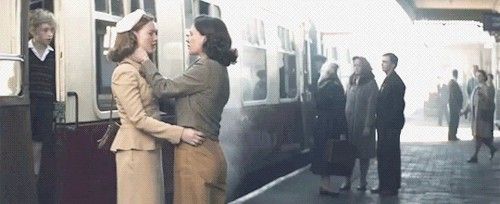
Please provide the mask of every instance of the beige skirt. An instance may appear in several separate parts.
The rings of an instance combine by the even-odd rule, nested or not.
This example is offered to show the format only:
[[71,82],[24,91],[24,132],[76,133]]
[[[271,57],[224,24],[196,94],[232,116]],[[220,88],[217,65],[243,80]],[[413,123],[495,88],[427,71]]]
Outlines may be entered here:
[[165,197],[164,190],[161,149],[160,149],[146,151],[142,150],[123,150],[117,151],[115,156],[116,160],[117,178],[117,204],[157,204],[165,202]]

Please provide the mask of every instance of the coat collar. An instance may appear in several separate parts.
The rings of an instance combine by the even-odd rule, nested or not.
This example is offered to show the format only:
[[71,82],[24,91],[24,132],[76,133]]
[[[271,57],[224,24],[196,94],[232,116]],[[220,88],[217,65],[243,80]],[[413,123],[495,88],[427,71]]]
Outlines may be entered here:
[[394,80],[397,75],[398,74],[394,71],[396,70],[393,71],[389,74],[388,74],[384,80],[384,82],[382,84],[380,89],[381,91],[384,90],[389,83]]
[[120,62],[120,64],[127,63],[132,65],[133,66],[137,69],[139,69],[141,66],[141,64],[128,57],[124,59]]

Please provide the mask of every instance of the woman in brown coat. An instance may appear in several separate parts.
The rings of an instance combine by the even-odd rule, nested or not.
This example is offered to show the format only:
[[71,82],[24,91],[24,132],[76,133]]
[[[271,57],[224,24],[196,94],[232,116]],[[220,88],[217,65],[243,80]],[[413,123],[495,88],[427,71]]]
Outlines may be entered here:
[[483,143],[489,147],[490,151],[490,159],[492,159],[494,155],[497,150],[493,145],[493,117],[495,107],[493,95],[494,93],[491,89],[486,83],[487,77],[486,73],[482,70],[478,70],[475,74],[479,84],[472,92],[471,104],[466,110],[465,112],[472,111],[472,123],[471,121],[472,134],[475,140],[476,140],[475,151],[472,157],[467,161],[470,163],[477,163],[478,161],[477,157],[479,150]]
[[115,152],[117,173],[117,203],[143,204],[147,203],[156,204],[165,202],[161,154],[161,148],[159,139],[165,139],[172,143],[178,143],[182,141],[192,144],[198,144],[203,142],[203,133],[191,129],[165,123],[160,121],[159,107],[157,99],[152,93],[152,88],[146,82],[139,72],[140,64],[129,57],[138,49],[144,50],[149,54],[153,53],[157,39],[153,18],[141,10],[137,10],[121,19],[117,24],[117,38],[114,46],[108,56],[111,61],[119,63],[112,74],[112,91],[116,100],[116,105],[118,109],[121,123],[122,124],[111,147],[111,151]]
[[[355,71],[350,78],[348,87],[346,91],[347,95],[346,108],[346,114],[348,129],[348,140],[356,147],[357,151],[356,157],[359,159],[360,173],[360,183],[358,190],[365,192],[367,183],[366,177],[369,166],[370,159],[376,157],[375,128],[376,102],[377,101],[378,87],[376,82],[372,73],[372,68],[368,61],[363,57],[357,56],[353,58],[353,64]],[[351,184],[350,175],[341,189],[345,191],[350,190]]]
[[225,203],[226,178],[227,168],[225,159],[218,140],[221,116],[223,109],[229,98],[229,80],[227,68],[230,64],[236,62],[237,54],[236,50],[231,49],[231,40],[225,24],[218,18],[203,15],[195,18],[194,23],[189,32],[187,42],[189,53],[199,57],[197,61],[186,70],[184,74],[172,79],[167,79],[162,76],[144,53],[135,57],[142,60],[142,70],[148,82],[152,86],[157,97],[171,97],[176,98],[176,116],[178,125],[191,127],[204,133],[208,139],[201,145],[192,146],[184,144],[178,145],[175,149],[174,178],[174,203],[193,204],[209,203],[214,204]]

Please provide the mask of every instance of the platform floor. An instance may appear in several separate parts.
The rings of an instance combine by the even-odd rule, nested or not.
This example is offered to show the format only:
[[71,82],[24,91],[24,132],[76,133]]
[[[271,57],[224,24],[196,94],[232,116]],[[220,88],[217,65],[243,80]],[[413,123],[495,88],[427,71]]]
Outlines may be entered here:
[[[447,127],[408,125],[403,131],[401,139],[402,163],[402,185],[398,197],[391,197],[381,198],[376,194],[358,192],[355,187],[359,184],[358,177],[359,173],[355,172],[352,191],[347,193],[343,193],[337,198],[318,195],[320,176],[313,175],[309,170],[309,165],[281,178],[246,196],[236,200],[231,203],[260,204],[270,204],[339,203],[477,203],[500,203],[500,151],[492,161],[489,160],[489,149],[483,145],[479,155],[479,164],[470,164],[466,162],[473,152],[474,144],[470,135],[470,128],[460,128],[458,137],[463,141],[451,142],[446,141]],[[370,167],[368,178],[369,187],[377,186],[378,182],[376,166],[376,160],[373,160]],[[337,188],[341,185],[343,178],[333,177],[333,184]],[[500,150],[500,137],[495,137],[495,144]],[[495,131],[495,136],[500,136],[500,132]]]

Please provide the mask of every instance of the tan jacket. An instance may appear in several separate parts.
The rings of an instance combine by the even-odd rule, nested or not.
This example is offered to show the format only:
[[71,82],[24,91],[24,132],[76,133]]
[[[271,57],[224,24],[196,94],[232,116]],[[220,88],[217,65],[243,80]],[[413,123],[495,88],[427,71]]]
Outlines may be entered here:
[[160,120],[158,100],[153,95],[151,86],[147,84],[145,80],[139,73],[138,69],[141,65],[127,58],[114,70],[112,77],[112,91],[115,97],[116,103],[119,113],[121,124],[122,124],[111,147],[111,151],[122,150],[153,150],[159,148],[158,138],[165,139],[174,144],[180,142],[181,135],[184,128],[179,126],[167,124]]
[[227,69],[228,68],[205,56],[200,58],[183,73],[185,74],[172,79],[166,79],[159,73],[154,63],[148,60],[142,63],[142,70],[148,83],[154,88],[154,93],[158,98],[165,97],[171,97],[176,98],[176,112],[177,124],[181,126],[193,128],[202,132],[209,138],[217,142],[220,128],[221,115],[229,97],[229,79]]

